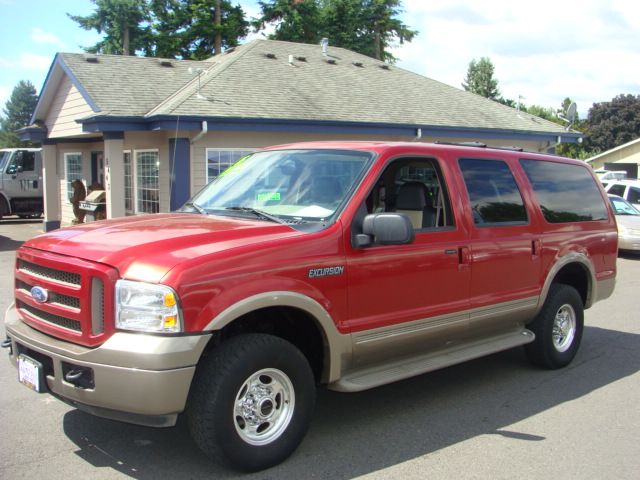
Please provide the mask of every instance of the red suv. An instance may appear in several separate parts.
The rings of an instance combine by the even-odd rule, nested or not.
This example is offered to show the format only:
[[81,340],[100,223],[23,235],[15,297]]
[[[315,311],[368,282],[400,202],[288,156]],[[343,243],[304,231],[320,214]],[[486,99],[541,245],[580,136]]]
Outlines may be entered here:
[[311,419],[317,385],[345,392],[360,391],[523,344],[531,361],[548,369],[567,366],[577,353],[583,329],[583,310],[612,293],[616,274],[617,234],[614,217],[603,190],[588,166],[580,161],[520,151],[448,144],[331,142],[273,147],[242,158],[176,213],[141,216],[84,224],[36,237],[18,249],[15,270],[15,304],[6,313],[7,342],[21,382],[39,392],[48,392],[80,409],[104,417],[157,427],[173,426],[179,413],[185,412],[194,441],[212,458],[225,458],[238,468],[254,471],[274,465],[290,455],[303,438]]

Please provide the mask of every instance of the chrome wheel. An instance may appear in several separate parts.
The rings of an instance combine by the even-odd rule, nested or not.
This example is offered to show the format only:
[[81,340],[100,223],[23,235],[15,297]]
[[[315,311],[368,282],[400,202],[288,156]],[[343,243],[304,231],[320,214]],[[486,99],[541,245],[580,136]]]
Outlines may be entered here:
[[234,422],[235,428],[241,439],[251,445],[263,445],[268,444],[279,438],[287,428],[293,415],[295,404],[295,394],[292,382],[285,373],[276,369],[270,368],[261,370],[253,374],[244,382],[237,395],[234,407]]
[[568,304],[564,304],[557,310],[554,321],[552,335],[553,344],[556,350],[561,353],[567,351],[572,344],[576,333],[576,314],[572,306]]

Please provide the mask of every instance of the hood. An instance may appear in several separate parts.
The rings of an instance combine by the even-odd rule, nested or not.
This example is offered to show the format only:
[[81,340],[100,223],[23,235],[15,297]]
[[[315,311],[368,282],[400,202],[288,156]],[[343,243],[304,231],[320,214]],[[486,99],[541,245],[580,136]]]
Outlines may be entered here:
[[616,219],[617,223],[622,225],[627,228],[636,230],[640,230],[640,215],[616,215]]
[[26,247],[102,263],[118,269],[121,277],[158,283],[166,273],[181,262],[195,258],[254,243],[280,239],[301,234],[289,226],[258,220],[247,220],[237,218],[180,213],[147,215],[84,224],[58,230],[36,237],[25,243]]

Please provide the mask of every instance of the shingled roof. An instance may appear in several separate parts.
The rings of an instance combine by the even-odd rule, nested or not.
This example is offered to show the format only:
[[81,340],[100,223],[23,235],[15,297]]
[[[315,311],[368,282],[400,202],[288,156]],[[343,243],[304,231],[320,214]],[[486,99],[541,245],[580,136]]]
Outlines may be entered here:
[[269,40],[255,40],[203,62],[122,56],[62,53],[56,59],[80,89],[95,113],[81,122],[122,118],[150,121],[175,117],[195,119],[246,121],[327,122],[334,124],[357,124],[461,130],[533,135],[561,135],[575,140],[581,134],[567,131],[559,125],[403,69],[342,48],[330,47],[325,56],[320,46]]

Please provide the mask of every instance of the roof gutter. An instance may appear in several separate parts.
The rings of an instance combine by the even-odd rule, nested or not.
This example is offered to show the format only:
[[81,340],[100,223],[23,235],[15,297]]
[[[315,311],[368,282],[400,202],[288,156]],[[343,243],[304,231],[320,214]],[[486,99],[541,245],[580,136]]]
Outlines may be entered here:
[[201,131],[189,142],[193,145],[203,137],[203,136],[207,134],[208,130],[208,123],[205,119],[203,122],[202,120],[202,127]]

